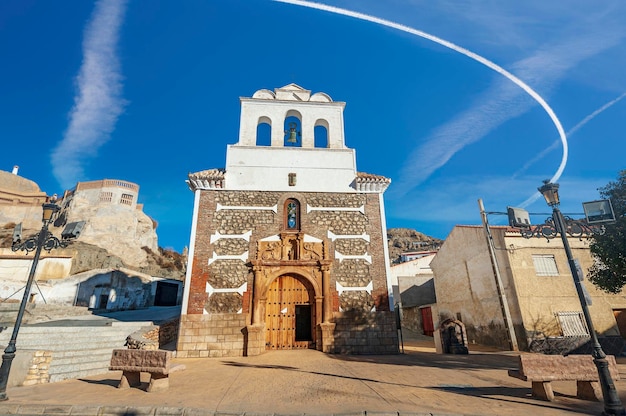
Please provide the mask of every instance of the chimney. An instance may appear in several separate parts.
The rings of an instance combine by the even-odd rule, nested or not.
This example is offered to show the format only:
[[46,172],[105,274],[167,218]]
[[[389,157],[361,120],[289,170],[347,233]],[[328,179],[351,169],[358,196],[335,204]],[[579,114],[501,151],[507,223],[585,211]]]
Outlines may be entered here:
[[12,174],[17,175],[18,173],[19,167],[18,165],[14,165],[12,172]]

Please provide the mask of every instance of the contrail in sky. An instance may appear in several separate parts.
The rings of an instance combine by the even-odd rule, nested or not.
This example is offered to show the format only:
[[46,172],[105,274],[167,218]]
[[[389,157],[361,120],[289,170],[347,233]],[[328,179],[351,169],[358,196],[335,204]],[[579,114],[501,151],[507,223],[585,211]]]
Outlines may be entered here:
[[[615,104],[622,100],[626,95],[626,91],[623,94],[616,98],[608,102],[588,115],[584,118],[566,133],[567,136],[570,137],[577,131],[597,116]],[[542,151],[535,157],[531,160],[527,162],[524,166],[514,173],[513,177],[517,177],[531,166],[541,159],[547,154],[553,150],[559,145],[559,141],[557,139],[548,147]]]
[[273,0],[275,1],[329,12],[367,21],[392,28],[427,39],[460,53],[488,67],[502,75],[520,87],[538,103],[542,106],[553,122],[559,134],[563,149],[562,159],[559,167],[556,172],[550,180],[555,183],[560,177],[566,166],[568,155],[568,144],[566,135],[562,126],[556,115],[552,109],[542,97],[528,85],[511,73],[489,60],[477,54],[455,44],[430,34],[398,23],[393,22],[373,16],[349,10],[327,5],[303,0]]
[[83,178],[83,158],[95,156],[99,147],[108,140],[118,118],[123,111],[126,103],[122,96],[122,78],[116,48],[127,0],[100,0],[96,4],[92,15],[84,30],[83,49],[83,62],[76,78],[77,92],[74,98],[74,105],[69,116],[69,124],[62,140],[51,154],[53,173],[59,183],[67,189]]
[[[618,97],[608,102],[585,117],[571,129],[566,133],[569,137],[581,128],[597,116],[620,101],[626,96],[626,91]],[[558,140],[542,151],[535,157],[524,165],[521,169],[516,172],[513,176],[514,178],[523,172],[558,146],[559,142]],[[529,205],[541,197],[541,193],[537,192],[531,196],[519,205],[523,208]]]

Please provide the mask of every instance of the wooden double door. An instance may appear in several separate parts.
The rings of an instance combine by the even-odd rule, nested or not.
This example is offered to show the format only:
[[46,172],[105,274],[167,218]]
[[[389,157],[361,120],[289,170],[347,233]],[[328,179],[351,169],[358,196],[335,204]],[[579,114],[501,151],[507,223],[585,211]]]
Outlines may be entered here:
[[313,290],[306,280],[295,276],[284,275],[275,279],[268,290],[265,311],[265,323],[266,333],[265,342],[267,350],[305,349],[314,347],[315,299]]

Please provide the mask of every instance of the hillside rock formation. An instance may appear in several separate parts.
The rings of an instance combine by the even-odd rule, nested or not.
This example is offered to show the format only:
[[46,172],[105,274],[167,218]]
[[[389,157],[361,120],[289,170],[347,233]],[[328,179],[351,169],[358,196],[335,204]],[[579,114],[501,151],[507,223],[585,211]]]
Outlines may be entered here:
[[[185,261],[182,255],[159,248],[155,221],[143,212],[143,205],[138,203],[139,185],[127,181],[112,179],[104,179],[99,181],[79,182],[72,190],[66,190],[62,196],[54,196],[55,202],[60,209],[48,230],[59,238],[67,223],[83,222],[83,226],[78,239],[68,249],[55,251],[72,257],[72,274],[92,269],[113,268],[123,267],[159,277],[183,278]],[[22,223],[22,241],[37,233],[41,229],[42,204],[49,200],[48,195],[33,181],[18,175],[18,167],[15,165],[12,172],[0,171],[0,247],[11,248],[13,227],[18,223]]]
[[443,240],[431,237],[424,234],[413,229],[405,228],[392,228],[387,230],[390,263],[395,264],[400,263],[400,255],[405,252],[416,251],[425,251],[436,250],[442,244]]
[[72,207],[66,222],[85,221],[85,225],[80,235],[81,242],[104,248],[114,255],[123,259],[126,264],[140,268],[148,266],[149,262],[147,252],[142,248],[146,247],[153,252],[158,252],[158,239],[155,230],[155,223],[149,216],[139,210],[131,209],[118,205],[91,205],[86,201],[77,196],[73,198]]
[[[186,260],[185,256],[177,252],[160,248],[154,251],[145,246],[136,248],[144,253],[145,259],[143,266],[130,265],[122,258],[97,245],[85,242],[81,239],[72,242],[67,248],[54,249],[54,254],[72,256],[71,275],[97,269],[119,269],[123,268],[130,269],[153,276],[180,280],[184,279]],[[13,223],[8,223],[0,226],[0,248],[11,248],[12,239]],[[24,229],[23,239],[27,238],[40,230],[34,229]]]

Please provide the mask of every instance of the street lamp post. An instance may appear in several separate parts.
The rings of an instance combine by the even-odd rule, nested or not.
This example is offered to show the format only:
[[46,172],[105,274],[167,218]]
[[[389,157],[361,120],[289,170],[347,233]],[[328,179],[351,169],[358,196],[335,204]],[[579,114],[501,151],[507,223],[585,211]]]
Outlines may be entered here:
[[552,220],[557,232],[561,237],[578,296],[582,309],[585,321],[591,337],[593,350],[592,355],[597,369],[604,400],[604,414],[609,415],[625,415],[625,410],[620,400],[609,370],[609,365],[604,352],[600,344],[593,325],[585,296],[584,289],[582,283],[578,277],[577,265],[573,257],[567,236],[567,229],[563,215],[558,207],[560,202],[558,192],[559,185],[548,181],[544,181],[544,185],[538,189],[544,197],[547,203],[553,209]]
[[2,364],[0,368],[0,401],[7,400],[6,389],[13,359],[15,358],[16,348],[16,341],[30,293],[42,248],[48,251],[58,247],[67,247],[68,241],[64,240],[60,240],[51,233],[48,229],[54,215],[60,209],[55,203],[43,203],[42,227],[39,233],[32,237],[22,242],[20,236],[14,237],[12,248],[13,251],[22,250],[28,252],[35,251],[32,265],[29,273],[22,300],[18,312],[11,338],[2,356]]

